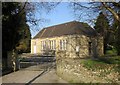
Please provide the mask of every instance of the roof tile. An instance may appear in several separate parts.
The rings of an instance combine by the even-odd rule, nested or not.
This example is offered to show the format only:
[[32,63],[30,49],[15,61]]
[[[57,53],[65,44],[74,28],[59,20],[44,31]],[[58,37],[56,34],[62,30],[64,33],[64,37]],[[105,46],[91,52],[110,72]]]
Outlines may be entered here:
[[88,36],[92,36],[96,35],[96,33],[94,29],[92,28],[86,23],[76,21],[73,21],[69,22],[57,25],[49,27],[44,28],[32,39],[41,38],[45,38],[59,36],[68,35],[79,34],[83,34]]

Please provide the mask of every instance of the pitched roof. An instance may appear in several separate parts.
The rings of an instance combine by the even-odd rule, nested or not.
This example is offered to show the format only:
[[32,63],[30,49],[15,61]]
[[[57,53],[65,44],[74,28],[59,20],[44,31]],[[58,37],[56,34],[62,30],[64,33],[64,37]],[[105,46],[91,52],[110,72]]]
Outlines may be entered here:
[[45,38],[59,36],[68,35],[79,34],[83,34],[88,36],[92,36],[96,35],[96,33],[94,29],[90,27],[87,23],[80,22],[74,21],[70,21],[72,22],[69,22],[57,25],[44,28],[32,39],[43,38]]

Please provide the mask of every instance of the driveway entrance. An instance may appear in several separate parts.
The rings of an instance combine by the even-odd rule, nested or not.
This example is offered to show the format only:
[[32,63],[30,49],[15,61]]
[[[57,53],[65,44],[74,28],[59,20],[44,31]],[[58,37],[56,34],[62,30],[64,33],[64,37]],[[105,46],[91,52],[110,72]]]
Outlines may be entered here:
[[47,57],[43,56],[41,57],[37,57],[23,58],[25,59],[21,60],[20,65],[20,70],[9,74],[2,77],[2,83],[25,83],[25,85],[27,84],[28,85],[32,83],[67,83],[66,81],[57,76],[56,71],[55,57]]

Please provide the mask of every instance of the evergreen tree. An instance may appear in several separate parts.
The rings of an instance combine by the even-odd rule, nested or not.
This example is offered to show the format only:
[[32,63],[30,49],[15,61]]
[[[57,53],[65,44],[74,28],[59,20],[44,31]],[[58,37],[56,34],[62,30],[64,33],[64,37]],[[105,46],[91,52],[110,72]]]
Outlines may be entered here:
[[[2,10],[5,10],[1,13],[3,13],[2,16],[3,16],[2,21],[2,28],[3,26],[2,35],[5,36],[1,39],[3,39],[3,48],[4,50],[3,49],[3,53],[5,49],[5,51],[9,51],[16,48],[16,44],[17,46],[19,42],[23,40],[25,42],[28,44],[31,44],[27,42],[30,41],[31,36],[29,27],[26,23],[26,14],[24,8],[20,14],[18,14],[18,11],[21,11],[22,7],[22,3],[2,3]],[[24,40],[26,39],[27,41]]]
[[[114,30],[114,44],[113,44],[117,51],[117,55],[120,55],[120,23],[116,20],[114,20],[112,27]],[[119,15],[120,17],[120,14]]]
[[24,44],[24,48],[25,46],[27,50],[28,48],[28,44],[30,47],[30,40],[31,36],[29,28],[27,24],[26,23],[26,15],[25,10],[22,9],[23,7],[22,3],[8,2],[7,3],[3,2],[2,5],[2,60],[3,58],[2,62],[4,66],[3,65],[3,69],[5,67],[6,69],[7,65],[7,61],[8,63],[7,58],[8,58],[7,53],[11,51],[12,52],[14,50],[16,50],[16,47],[20,41],[22,41],[27,44]]
[[109,32],[108,31],[109,27],[109,23],[107,17],[101,12],[97,18],[97,20],[94,27],[97,32],[101,35],[103,36],[104,40],[104,54],[107,48],[107,45],[109,37]]
[[120,24],[118,22],[118,27],[115,38],[116,38],[115,45],[117,51],[117,55],[120,55]]
[[18,28],[17,35],[18,33],[17,37],[19,37],[19,41],[16,45],[16,50],[19,52],[17,53],[30,52],[30,44],[31,36],[29,27],[26,23],[26,14],[24,10],[22,10],[22,14],[20,23],[20,27]]

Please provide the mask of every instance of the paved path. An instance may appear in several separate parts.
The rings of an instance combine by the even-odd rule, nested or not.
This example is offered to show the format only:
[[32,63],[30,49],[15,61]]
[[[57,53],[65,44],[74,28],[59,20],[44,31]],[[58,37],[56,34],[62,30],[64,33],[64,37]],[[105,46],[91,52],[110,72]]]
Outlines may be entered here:
[[9,74],[2,77],[2,83],[28,83],[30,80],[39,75],[43,72],[41,71],[27,71],[23,70],[25,71],[19,71],[12,73]]
[[42,75],[40,76],[42,77],[39,77],[34,81],[31,83],[67,83],[67,82],[56,75],[56,72],[53,68],[51,71],[47,71]]
[[[2,77],[2,83],[29,83],[27,84],[36,83],[68,83],[56,75],[55,69],[51,68],[50,70],[50,68],[46,70],[44,69],[39,69],[38,71],[38,67],[40,67],[40,65],[35,65],[37,66],[32,66],[18,71],[16,72],[11,73]],[[37,70],[34,69],[37,68]]]

